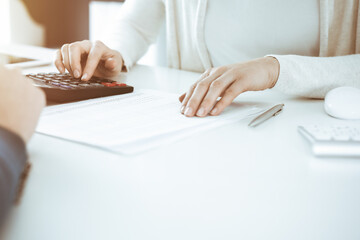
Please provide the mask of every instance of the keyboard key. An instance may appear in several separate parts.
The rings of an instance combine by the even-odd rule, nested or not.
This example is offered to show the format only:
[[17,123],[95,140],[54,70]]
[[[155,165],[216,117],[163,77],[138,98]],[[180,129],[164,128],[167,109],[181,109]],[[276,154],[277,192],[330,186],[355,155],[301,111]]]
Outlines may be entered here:
[[298,128],[300,133],[308,140],[312,146],[312,149],[315,155],[320,156],[339,156],[356,157],[360,157],[360,125],[356,126],[330,126],[324,125],[322,126],[303,126]]
[[337,141],[346,141],[350,140],[350,135],[342,134],[335,134],[334,136],[333,134],[333,139]]

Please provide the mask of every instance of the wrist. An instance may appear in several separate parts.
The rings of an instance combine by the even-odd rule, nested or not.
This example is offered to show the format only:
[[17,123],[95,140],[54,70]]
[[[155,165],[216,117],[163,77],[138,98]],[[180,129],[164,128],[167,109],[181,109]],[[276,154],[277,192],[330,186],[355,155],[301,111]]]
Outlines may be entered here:
[[268,56],[264,58],[268,59],[267,60],[269,68],[268,67],[269,77],[269,88],[273,88],[276,84],[278,80],[280,71],[280,64],[278,60],[274,57],[270,56]]

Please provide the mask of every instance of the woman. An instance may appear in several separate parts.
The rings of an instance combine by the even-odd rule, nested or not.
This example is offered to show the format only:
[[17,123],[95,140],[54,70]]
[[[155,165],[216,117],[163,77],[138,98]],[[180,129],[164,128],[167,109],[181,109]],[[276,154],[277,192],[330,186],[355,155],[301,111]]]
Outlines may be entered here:
[[166,19],[168,67],[200,72],[204,72],[196,83],[191,86],[188,92],[179,98],[182,103],[181,112],[189,117],[196,116],[218,115],[240,94],[246,91],[255,91],[273,88],[286,93],[305,97],[322,98],[332,88],[345,85],[360,87],[360,54],[360,36],[356,35],[360,31],[359,0],[276,0],[272,1],[262,0],[152,0],[127,0],[122,9],[117,22],[111,25],[110,34],[100,42],[83,41],[64,45],[57,53],[56,66],[61,73],[67,70],[75,76],[87,80],[94,74],[107,77],[115,76],[121,71],[129,70],[134,63],[145,53],[148,47],[156,38],[161,25]]

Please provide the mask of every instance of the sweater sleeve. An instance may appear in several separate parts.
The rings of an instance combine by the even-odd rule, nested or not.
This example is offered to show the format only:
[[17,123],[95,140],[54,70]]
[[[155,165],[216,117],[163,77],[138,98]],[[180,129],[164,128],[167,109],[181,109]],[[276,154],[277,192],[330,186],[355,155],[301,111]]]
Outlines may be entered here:
[[275,89],[284,93],[303,97],[316,98],[324,98],[327,92],[334,88],[342,86],[350,86],[360,88],[360,54],[332,57],[310,57],[290,55],[268,55],[276,58],[280,64],[280,71],[278,80],[273,89]]
[[101,39],[107,46],[120,52],[123,58],[125,67],[129,70],[146,52],[148,48],[156,39],[164,21],[165,13],[165,8],[162,0],[155,0],[151,1],[145,0],[129,0],[124,3],[118,15],[116,22],[113,24],[109,24],[105,35],[103,39]]
[[26,153],[26,149],[24,141],[18,136],[11,132],[5,129],[0,127],[0,225],[3,221],[16,195],[19,178],[21,174],[24,169],[27,157]]

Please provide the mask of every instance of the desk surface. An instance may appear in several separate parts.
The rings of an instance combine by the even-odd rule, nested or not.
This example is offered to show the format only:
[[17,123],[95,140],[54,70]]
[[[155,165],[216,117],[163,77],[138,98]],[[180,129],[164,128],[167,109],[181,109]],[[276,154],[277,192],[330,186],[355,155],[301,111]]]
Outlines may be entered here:
[[[33,165],[20,205],[14,208],[2,235],[4,240],[45,239],[57,240],[142,239],[188,239],[277,239],[360,239],[360,159],[319,159],[313,157],[307,144],[297,132],[297,126],[304,123],[341,122],[326,115],[323,110],[323,101],[291,98],[269,90],[262,92],[244,94],[236,100],[243,101],[286,103],[283,113],[255,128],[247,128],[248,119],[209,131],[196,134],[192,137],[134,156],[118,155],[90,147],[36,134],[28,146],[30,160]],[[137,88],[149,88],[178,93],[186,90],[190,84],[198,78],[199,74],[163,68],[136,66],[126,77],[126,81]],[[47,69],[30,69],[34,72],[51,70]]]

